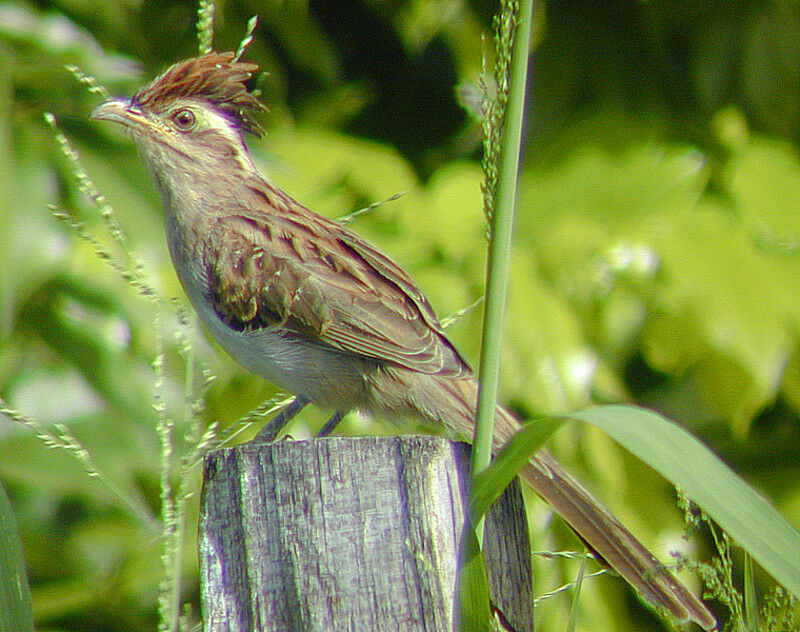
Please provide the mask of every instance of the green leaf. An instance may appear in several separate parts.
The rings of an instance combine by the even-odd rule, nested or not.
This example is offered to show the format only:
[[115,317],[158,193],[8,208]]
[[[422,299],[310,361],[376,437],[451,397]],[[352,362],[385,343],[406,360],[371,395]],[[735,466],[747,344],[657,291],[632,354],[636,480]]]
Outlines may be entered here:
[[796,251],[800,241],[796,214],[800,201],[800,189],[796,186],[800,173],[800,160],[792,142],[756,136],[726,164],[725,177],[727,187],[743,219],[758,241],[767,249],[778,250],[782,247],[792,247]]
[[[421,205],[419,181],[410,164],[406,162],[398,152],[384,145],[350,137],[323,128],[302,128],[293,130],[283,129],[273,130],[262,145],[250,143],[257,156],[263,147],[280,161],[262,162],[260,169],[285,191],[312,210],[333,218],[359,209],[368,204],[387,199],[396,194],[404,194],[385,208],[376,209],[368,216],[383,215],[384,210],[389,209],[393,214],[404,212],[410,216],[418,215]],[[361,227],[360,219],[354,226]]]
[[514,477],[519,469],[565,420],[577,420],[600,428],[638,458],[649,465],[688,495],[769,573],[789,591],[800,597],[800,534],[782,517],[778,511],[734,473],[705,446],[684,429],[654,412],[631,406],[601,406],[561,416],[545,417],[528,423],[506,444],[491,465],[473,480],[470,501],[470,514],[473,520],[481,516]]
[[572,231],[572,237],[596,244],[607,239],[608,228],[623,227],[631,222],[647,218],[654,213],[692,205],[699,199],[708,181],[708,173],[702,156],[693,147],[654,142],[655,129],[635,130],[642,123],[627,117],[597,115],[577,124],[558,146],[563,153],[555,165],[544,163],[526,171],[523,187],[520,192],[522,212],[519,223],[521,234],[534,236],[545,250],[544,257],[557,256],[558,252],[571,258],[577,254],[563,247],[570,234],[554,236],[559,243],[548,243],[548,232],[555,231],[565,220],[574,221],[586,228],[597,227],[595,232]]
[[502,380],[504,396],[523,405],[529,410],[547,413],[581,408],[589,403],[596,369],[600,361],[587,342],[578,317],[573,309],[537,274],[534,258],[515,248],[509,288],[508,315],[505,324]]
[[435,172],[431,177],[426,190],[428,195],[424,213],[420,213],[418,209],[413,209],[413,214],[409,219],[409,227],[413,232],[413,238],[429,244],[433,244],[446,256],[456,261],[483,261],[486,254],[486,221],[482,211],[481,194],[481,172],[478,166],[470,163],[460,162],[448,164]]
[[493,460],[491,464],[472,479],[470,493],[469,513],[472,524],[476,524],[484,515],[494,501],[501,495],[517,474],[520,469],[563,423],[563,419],[556,417],[547,417],[530,421],[506,443]]
[[651,411],[630,406],[603,406],[570,414],[564,417],[592,424],[606,432],[633,454],[656,470],[687,494],[768,572],[781,584],[795,595],[800,597],[800,534],[779,514],[777,510],[735,474],[704,445],[676,424]]
[[150,364],[127,340],[128,319],[118,298],[101,287],[76,275],[61,275],[41,287],[36,301],[30,301],[23,312],[26,326],[48,344],[54,352],[79,369],[89,384],[114,408],[127,420],[140,419],[152,424],[155,414],[150,407],[142,406],[142,402],[153,402],[153,376]]
[[470,631],[482,632],[490,630],[491,609],[490,605],[488,581],[478,540],[474,528],[466,526],[462,533],[460,562],[458,571],[457,590],[456,629],[466,632]]
[[644,332],[643,349],[649,363],[661,371],[680,374],[688,368],[692,368],[706,408],[711,408],[711,414],[731,420],[736,433],[743,437],[754,414],[774,397],[780,384],[781,375],[793,348],[800,316],[800,304],[796,281],[799,268],[797,262],[787,257],[778,257],[756,247],[745,224],[717,205],[705,203],[653,218],[650,226],[640,229],[640,239],[648,239],[660,261],[662,281],[657,286],[653,314]]
[[800,19],[790,4],[779,2],[765,5],[762,10],[752,12],[745,21],[743,32],[737,40],[738,59],[737,63],[741,68],[741,91],[749,114],[762,126],[789,136],[795,130],[800,116],[800,109],[797,98],[787,96],[793,94],[800,75]]
[[22,546],[12,508],[4,489],[0,484],[0,631],[34,632],[31,599],[25,568]]

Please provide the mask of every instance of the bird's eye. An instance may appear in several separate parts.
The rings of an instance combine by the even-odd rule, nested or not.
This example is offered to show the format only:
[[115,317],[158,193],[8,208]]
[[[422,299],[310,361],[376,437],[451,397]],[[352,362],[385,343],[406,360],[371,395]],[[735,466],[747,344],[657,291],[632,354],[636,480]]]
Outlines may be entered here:
[[196,119],[192,111],[188,109],[179,109],[173,113],[171,117],[179,129],[186,131],[190,130],[195,124]]

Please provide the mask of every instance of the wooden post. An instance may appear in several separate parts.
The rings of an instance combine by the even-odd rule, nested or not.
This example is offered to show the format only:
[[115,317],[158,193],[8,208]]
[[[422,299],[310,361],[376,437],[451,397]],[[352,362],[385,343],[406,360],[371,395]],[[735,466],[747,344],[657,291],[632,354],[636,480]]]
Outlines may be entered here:
[[[200,524],[201,595],[205,632],[309,632],[366,631],[451,632],[458,547],[466,513],[465,483],[469,472],[469,446],[433,436],[334,438],[242,446],[215,451],[206,457]],[[530,548],[520,488],[515,483],[487,515],[484,547],[493,603],[517,632],[532,629]]]

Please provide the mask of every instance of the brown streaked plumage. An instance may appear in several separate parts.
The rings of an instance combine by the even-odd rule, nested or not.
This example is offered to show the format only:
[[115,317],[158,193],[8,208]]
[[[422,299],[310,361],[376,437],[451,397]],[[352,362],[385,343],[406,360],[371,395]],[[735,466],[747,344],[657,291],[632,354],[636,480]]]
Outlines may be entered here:
[[[121,123],[129,130],[157,182],[165,209],[168,243],[176,271],[203,325],[238,362],[271,382],[318,405],[344,411],[356,408],[383,415],[412,415],[447,426],[468,438],[473,429],[478,385],[466,363],[445,336],[440,323],[417,286],[400,267],[343,226],[315,214],[270,184],[255,168],[242,139],[242,132],[260,133],[255,117],[261,106],[245,85],[257,66],[234,61],[232,53],[212,53],[174,65],[129,100],[112,100],[97,108],[92,117]],[[668,572],[636,538],[548,455],[541,451],[520,474],[604,560],[636,588],[647,601],[682,621],[692,620],[708,630],[716,626],[712,614]],[[519,422],[505,410],[497,408],[495,447],[501,446],[519,427]]]
[[239,330],[279,326],[343,352],[376,358],[419,372],[457,378],[469,376],[469,368],[446,338],[439,322],[427,301],[399,267],[337,224],[302,212],[302,208],[289,200],[282,217],[259,218],[239,217],[214,227],[210,241],[217,245],[208,252],[207,269],[216,311],[231,326]]

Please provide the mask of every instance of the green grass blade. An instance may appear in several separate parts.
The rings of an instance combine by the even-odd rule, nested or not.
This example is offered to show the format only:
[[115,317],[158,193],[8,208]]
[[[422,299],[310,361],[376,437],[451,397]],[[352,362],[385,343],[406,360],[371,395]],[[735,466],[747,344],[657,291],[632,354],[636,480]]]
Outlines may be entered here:
[[474,529],[467,526],[462,533],[458,577],[457,604],[457,624],[455,629],[464,632],[488,632],[490,628],[491,612],[488,581],[479,542]]
[[775,508],[728,468],[724,463],[699,441],[676,424],[651,411],[629,406],[603,406],[570,414],[565,417],[592,424],[603,430],[637,457],[649,465],[682,490],[696,503],[777,581],[796,596],[800,596],[800,533],[789,524]]
[[518,470],[554,431],[566,420],[576,420],[596,426],[608,434],[635,456],[650,466],[683,491],[777,581],[796,596],[800,596],[800,533],[787,522],[776,509],[740,478],[706,447],[688,432],[655,412],[631,406],[601,406],[557,417],[548,417],[529,422],[506,444],[490,467],[474,479],[470,504],[471,516],[481,516],[512,479]]
[[494,501],[501,495],[533,453],[537,451],[562,424],[564,420],[556,417],[549,417],[529,422],[507,442],[489,466],[473,478],[470,490],[469,512],[473,524],[477,524]]
[[574,632],[576,628],[578,616],[581,591],[586,569],[588,557],[588,551],[585,550],[581,559],[581,563],[579,569],[574,585],[569,617],[567,623],[566,632]]
[[20,539],[11,505],[3,487],[0,484],[0,632],[33,632],[34,628],[33,621],[31,600]]
[[758,624],[758,603],[752,557],[745,552],[744,557],[743,588],[745,629],[749,632],[755,632],[759,629]]

